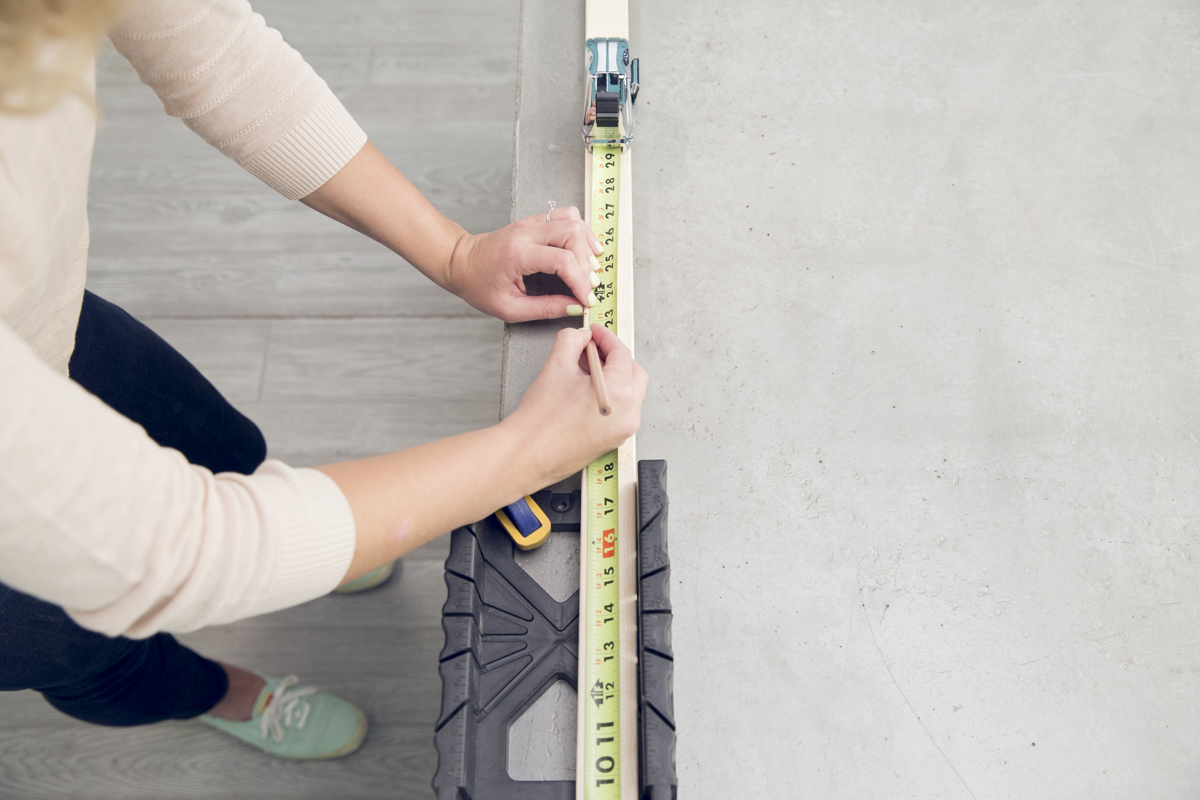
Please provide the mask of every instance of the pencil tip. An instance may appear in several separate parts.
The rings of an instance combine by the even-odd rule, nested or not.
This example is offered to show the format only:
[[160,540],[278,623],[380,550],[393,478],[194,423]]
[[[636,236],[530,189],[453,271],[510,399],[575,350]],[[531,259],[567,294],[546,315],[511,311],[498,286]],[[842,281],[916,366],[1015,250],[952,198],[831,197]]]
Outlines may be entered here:
[[610,410],[608,407],[604,407],[600,409],[601,413],[601,414],[606,416],[610,414]]

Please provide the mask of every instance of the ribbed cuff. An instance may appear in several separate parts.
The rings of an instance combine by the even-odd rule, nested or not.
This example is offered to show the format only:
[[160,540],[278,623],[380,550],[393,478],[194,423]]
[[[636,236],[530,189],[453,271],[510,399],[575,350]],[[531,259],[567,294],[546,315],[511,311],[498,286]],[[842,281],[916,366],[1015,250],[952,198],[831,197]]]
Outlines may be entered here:
[[321,97],[307,114],[286,134],[241,166],[290,199],[299,199],[312,193],[339,171],[367,142],[366,134],[327,86],[323,86]]
[[256,471],[255,475],[268,474],[283,478],[284,483],[267,482],[259,489],[266,495],[263,499],[271,514],[271,526],[278,526],[275,532],[277,552],[272,583],[255,604],[255,608],[242,616],[262,614],[299,604],[326,594],[339,585],[351,563],[355,547],[356,530],[351,508],[338,486],[325,474],[313,469],[293,469],[277,461],[267,461]]

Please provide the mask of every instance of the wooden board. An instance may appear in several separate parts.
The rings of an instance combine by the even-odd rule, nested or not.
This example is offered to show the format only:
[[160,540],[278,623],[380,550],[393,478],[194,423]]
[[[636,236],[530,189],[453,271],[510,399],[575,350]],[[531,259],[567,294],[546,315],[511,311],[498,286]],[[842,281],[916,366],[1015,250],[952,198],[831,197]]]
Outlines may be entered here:
[[[638,795],[638,663],[637,488],[636,436],[631,438],[618,448],[618,528],[621,539],[618,550],[620,574],[621,720],[621,797],[631,800]],[[635,344],[632,176],[632,151],[628,147],[621,156],[617,245],[617,336],[633,353]],[[585,38],[613,37],[628,38],[628,8],[626,0],[585,0]],[[583,799],[584,705],[588,695],[581,691],[577,693],[577,745],[576,798]],[[592,153],[585,150],[585,188],[591,185]],[[585,219],[591,219],[590,190],[585,195]],[[586,558],[581,554],[581,587],[586,583]],[[585,656],[584,627],[580,626],[580,658]],[[584,674],[581,660],[579,674]]]

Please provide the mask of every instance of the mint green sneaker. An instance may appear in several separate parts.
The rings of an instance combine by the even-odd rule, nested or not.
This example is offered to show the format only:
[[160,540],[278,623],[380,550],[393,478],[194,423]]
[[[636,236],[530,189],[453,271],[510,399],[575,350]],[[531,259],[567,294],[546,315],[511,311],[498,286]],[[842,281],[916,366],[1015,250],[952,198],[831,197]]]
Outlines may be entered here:
[[299,760],[311,760],[335,758],[347,755],[358,749],[364,741],[367,729],[367,719],[360,709],[343,699],[313,687],[299,686],[298,676],[290,675],[281,679],[260,675],[266,683],[259,696],[249,721],[237,722],[202,714],[198,720],[277,757]]
[[360,592],[375,588],[387,582],[394,574],[396,562],[390,562],[354,580],[344,584],[334,589],[332,593],[347,594]]

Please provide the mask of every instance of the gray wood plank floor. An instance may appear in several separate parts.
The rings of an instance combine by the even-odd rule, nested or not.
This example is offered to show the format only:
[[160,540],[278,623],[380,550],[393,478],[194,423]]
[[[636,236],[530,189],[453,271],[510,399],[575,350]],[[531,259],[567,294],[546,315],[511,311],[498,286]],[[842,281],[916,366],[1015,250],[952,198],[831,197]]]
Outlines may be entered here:
[[[89,205],[92,227],[89,288],[147,322],[188,357],[240,408],[264,429],[272,456],[301,466],[385,452],[490,424],[497,419],[502,326],[446,294],[377,244],[281,197],[217,153],[169,116],[120,56],[109,50],[101,58],[98,79],[103,118],[96,142]],[[182,637],[202,653],[275,674],[293,673],[361,704],[372,722],[363,750],[344,760],[300,765],[272,760],[194,723],[167,723],[130,730],[88,726],[56,713],[35,692],[0,693],[0,798],[427,798],[436,762],[431,730],[439,708],[443,538],[405,558],[397,578],[382,589],[358,596],[324,598],[294,609]],[[472,230],[494,229],[508,222],[519,1],[511,0],[353,0],[335,4],[305,0],[259,0],[254,6],[316,67],[381,149],[439,208]]]

